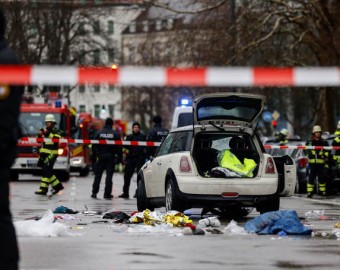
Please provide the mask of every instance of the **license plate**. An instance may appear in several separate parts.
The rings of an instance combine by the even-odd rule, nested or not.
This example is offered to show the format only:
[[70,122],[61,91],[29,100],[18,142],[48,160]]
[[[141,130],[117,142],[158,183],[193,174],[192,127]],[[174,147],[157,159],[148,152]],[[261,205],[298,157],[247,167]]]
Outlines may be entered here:
[[37,167],[37,161],[35,160],[27,160],[27,167]]

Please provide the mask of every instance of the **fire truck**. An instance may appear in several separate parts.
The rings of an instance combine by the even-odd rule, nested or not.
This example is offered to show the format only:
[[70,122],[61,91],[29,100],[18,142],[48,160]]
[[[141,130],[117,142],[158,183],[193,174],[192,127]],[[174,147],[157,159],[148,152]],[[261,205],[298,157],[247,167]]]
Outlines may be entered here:
[[[29,137],[36,138],[39,129],[45,127],[45,116],[48,114],[53,114],[57,123],[57,128],[64,132],[63,138],[69,138],[73,137],[76,131],[75,122],[75,113],[67,105],[63,105],[62,101],[56,100],[55,102],[46,104],[44,103],[39,104],[29,103],[25,103],[21,104],[21,113],[19,118],[19,122],[21,129],[22,137]],[[18,180],[20,174],[26,174],[41,175],[42,171],[41,167],[37,167],[39,156],[39,149],[42,143],[19,140],[17,144],[17,158],[11,168],[11,180]],[[60,143],[59,145],[57,162],[54,165],[54,170],[55,174],[60,181],[68,181],[70,176],[70,151],[68,143]]]
[[[70,167],[72,172],[79,172],[79,176],[88,176],[91,166],[91,160],[92,146],[88,144],[81,144],[73,143],[69,145],[70,149]],[[89,113],[82,112],[78,114],[77,121],[77,131],[75,134],[75,139],[92,139],[97,131],[101,129],[102,125],[102,121],[99,122]]]

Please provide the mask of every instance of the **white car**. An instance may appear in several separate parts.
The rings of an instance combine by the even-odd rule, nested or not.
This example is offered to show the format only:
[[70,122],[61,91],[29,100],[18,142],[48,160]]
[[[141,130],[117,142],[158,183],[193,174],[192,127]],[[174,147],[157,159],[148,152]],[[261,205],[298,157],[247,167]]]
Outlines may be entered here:
[[208,209],[217,209],[226,213],[254,207],[261,213],[278,210],[280,206],[280,196],[293,196],[296,179],[296,166],[294,162],[289,156],[273,157],[266,153],[262,144],[255,132],[256,125],[265,104],[265,97],[260,95],[233,93],[204,94],[193,101],[193,125],[173,129],[162,143],[153,159],[144,164],[138,174],[137,205],[139,211],[165,206],[167,211],[172,210],[183,211],[190,208],[197,207]]

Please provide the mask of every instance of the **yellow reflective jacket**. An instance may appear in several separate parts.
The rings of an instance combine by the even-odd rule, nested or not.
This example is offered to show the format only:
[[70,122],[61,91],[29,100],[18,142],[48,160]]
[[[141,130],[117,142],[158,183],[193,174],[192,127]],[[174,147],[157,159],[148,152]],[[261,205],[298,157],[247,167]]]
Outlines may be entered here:
[[242,164],[238,158],[229,150],[225,150],[221,152],[219,156],[220,166],[236,172],[242,176],[251,177],[253,176],[253,171],[256,167],[257,165],[254,160],[245,158],[244,160],[244,164]]
[[[45,140],[42,144],[42,146],[39,151],[41,153],[57,155],[58,153],[59,142],[45,142]],[[54,127],[50,130],[45,130],[43,138],[53,139],[60,139],[61,137],[61,133],[59,129],[55,127]]]

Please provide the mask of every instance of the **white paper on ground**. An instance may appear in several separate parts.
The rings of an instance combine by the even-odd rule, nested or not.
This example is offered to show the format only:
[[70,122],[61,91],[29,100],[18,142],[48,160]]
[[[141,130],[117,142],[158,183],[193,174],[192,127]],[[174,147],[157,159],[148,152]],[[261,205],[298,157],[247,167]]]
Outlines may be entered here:
[[51,237],[64,236],[75,235],[75,234],[68,232],[68,226],[54,221],[54,216],[53,211],[49,210],[44,213],[41,219],[37,220],[26,220],[13,222],[18,236],[38,236]]

